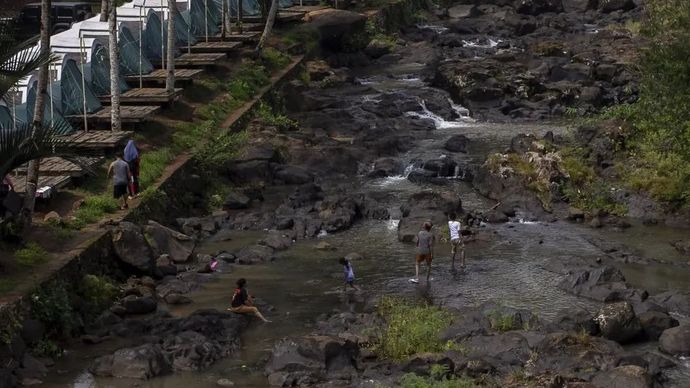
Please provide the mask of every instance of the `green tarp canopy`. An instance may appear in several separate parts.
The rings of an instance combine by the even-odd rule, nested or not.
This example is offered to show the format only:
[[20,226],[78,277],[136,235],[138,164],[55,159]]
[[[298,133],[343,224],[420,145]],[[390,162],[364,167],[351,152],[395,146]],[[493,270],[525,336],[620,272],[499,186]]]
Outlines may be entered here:
[[[64,118],[59,111],[60,107],[53,105],[51,108],[51,100],[50,95],[45,95],[43,123],[46,126],[52,126],[58,134],[67,134],[72,133],[74,129]],[[27,121],[29,122],[33,121],[33,114],[35,110],[35,104],[37,93],[38,82],[36,80],[30,88],[27,96],[26,113]]]
[[[99,43],[95,43],[92,52],[90,70],[91,68],[91,81],[93,91],[99,96],[111,94],[110,69],[110,61],[108,49],[103,45]],[[119,88],[121,93],[125,92],[130,89],[125,80],[121,75],[118,81]]]
[[221,14],[220,9],[216,7],[216,3],[212,0],[191,0],[189,9],[183,12],[182,14],[191,29],[192,34],[198,38],[209,36],[215,36],[220,32]]
[[[146,28],[143,33],[145,52],[147,58],[152,62],[158,63],[165,57],[167,48],[167,28],[163,28],[161,32],[161,20],[157,13],[152,10],[150,10],[147,16]],[[179,56],[180,52],[175,49],[175,57]]]
[[73,59],[68,59],[63,62],[61,79],[60,84],[62,113],[64,116],[81,115],[84,113],[84,95],[86,102],[86,113],[92,113],[100,110],[102,106],[91,88],[89,83],[85,81],[85,88],[83,88],[82,75],[76,63]]
[[279,0],[279,8],[288,8],[294,6],[294,4],[292,0]]
[[13,121],[12,114],[9,107],[2,105],[0,105],[0,130],[7,129],[13,129],[14,125]]
[[[261,16],[261,11],[260,6],[258,0],[239,0],[242,1],[242,6],[243,16],[248,16],[252,17]],[[238,13],[237,6],[237,0],[228,0],[230,5],[229,9],[231,18],[237,18]]]
[[130,30],[123,24],[121,23],[119,31],[120,67],[120,71],[123,76],[137,75],[142,74],[147,74],[153,71],[153,66],[145,55],[145,46],[140,48],[140,44],[139,40],[135,39]]
[[175,25],[176,45],[185,47],[190,45],[194,45],[198,42],[192,30],[185,19],[181,12],[174,12],[174,18],[173,20]]

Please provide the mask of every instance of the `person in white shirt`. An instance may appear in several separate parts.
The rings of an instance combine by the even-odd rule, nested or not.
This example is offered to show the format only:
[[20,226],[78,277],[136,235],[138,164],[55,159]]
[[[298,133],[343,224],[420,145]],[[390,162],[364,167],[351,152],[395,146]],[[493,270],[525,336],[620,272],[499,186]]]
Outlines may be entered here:
[[461,233],[461,223],[457,221],[457,217],[456,213],[452,212],[448,215],[449,220],[448,223],[450,238],[452,258],[452,264],[451,268],[454,272],[455,268],[455,260],[458,248],[461,250],[460,255],[461,263],[460,267],[462,271],[465,266],[465,251],[464,242]]

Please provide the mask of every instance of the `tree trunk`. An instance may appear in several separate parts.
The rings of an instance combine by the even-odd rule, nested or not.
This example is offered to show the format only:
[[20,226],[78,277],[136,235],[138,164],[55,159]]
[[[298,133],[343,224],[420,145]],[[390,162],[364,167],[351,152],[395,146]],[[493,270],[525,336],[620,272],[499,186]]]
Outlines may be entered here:
[[275,21],[278,9],[278,0],[272,0],[271,6],[267,17],[265,27],[261,37],[255,51],[259,54],[263,48],[263,47],[271,32],[273,25]]
[[241,34],[243,33],[243,4],[242,0],[237,0],[238,4],[237,8],[238,14],[237,18],[238,22],[238,33]]
[[121,131],[122,129],[120,110],[120,94],[121,94],[119,82],[120,77],[119,66],[119,49],[117,39],[117,24],[116,7],[113,0],[110,0],[108,21],[109,33],[109,52],[110,74],[111,112],[111,130],[116,131]]
[[101,6],[100,21],[103,22],[107,21],[108,19],[110,3],[113,0],[101,0]]
[[[24,201],[25,215],[25,224],[30,226],[32,219],[32,215],[35,205],[35,199],[39,175],[40,159],[29,161],[27,170],[26,183],[26,188]],[[49,63],[40,67],[37,81],[38,83],[32,126],[34,131],[38,128],[43,125],[43,121],[45,108],[45,97],[47,93],[47,88],[49,73]],[[40,50],[44,53],[50,52],[50,24],[51,0],[42,0],[41,5]]]
[[175,0],[168,0],[168,11],[167,34],[167,63],[166,86],[166,92],[170,95],[174,94],[175,82],[175,78],[174,71],[175,73],[174,60],[175,39],[174,22],[174,13],[177,12],[176,8]]

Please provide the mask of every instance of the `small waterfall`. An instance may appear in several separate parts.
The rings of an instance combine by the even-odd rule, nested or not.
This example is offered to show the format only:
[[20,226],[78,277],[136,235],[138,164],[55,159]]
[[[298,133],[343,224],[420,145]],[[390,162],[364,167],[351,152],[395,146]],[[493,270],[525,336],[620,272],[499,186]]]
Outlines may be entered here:
[[416,27],[420,29],[428,29],[433,31],[438,34],[440,34],[448,30],[448,28],[443,26],[428,24],[417,24]]
[[469,113],[466,108],[456,105],[451,102],[453,109],[461,116],[461,120],[454,121],[450,121],[446,120],[428,109],[424,101],[420,101],[420,105],[422,108],[422,112],[406,112],[405,114],[409,117],[413,117],[421,119],[429,119],[433,121],[436,129],[453,128],[463,125],[467,120],[463,120],[464,117],[469,117],[460,113],[465,111],[468,116]]
[[458,165],[456,165],[454,169],[454,172],[453,179],[463,178],[460,175],[460,166]]
[[495,40],[488,38],[487,37],[487,41],[483,43],[482,44],[481,39],[467,40],[463,40],[463,43],[465,47],[488,49],[494,48],[503,41],[499,39]]
[[466,108],[460,105],[455,103],[451,98],[448,98],[448,101],[451,106],[451,107],[460,118],[464,121],[469,121],[473,122],[474,121],[470,116],[470,111]]
[[412,172],[416,168],[414,163],[410,163],[405,169],[402,175],[403,177],[403,178],[407,179]]

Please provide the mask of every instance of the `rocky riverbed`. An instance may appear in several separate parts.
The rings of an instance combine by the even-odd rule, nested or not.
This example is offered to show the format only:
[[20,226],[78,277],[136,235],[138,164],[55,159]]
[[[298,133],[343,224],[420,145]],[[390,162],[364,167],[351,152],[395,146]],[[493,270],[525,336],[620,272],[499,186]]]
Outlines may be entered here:
[[[206,386],[237,384],[241,386],[396,386],[404,373],[428,374],[433,364],[446,365],[447,373],[498,382],[502,386],[570,386],[683,387],[690,383],[690,325],[690,263],[680,248],[676,253],[670,243],[683,247],[684,232],[613,218],[603,229],[585,228],[578,223],[584,216],[565,209],[546,209],[542,200],[503,170],[486,168],[486,158],[491,152],[526,152],[562,138],[566,129],[556,121],[565,114],[586,114],[610,105],[635,100],[636,84],[626,65],[634,54],[634,37],[626,30],[640,17],[640,6],[631,0],[538,0],[522,1],[497,0],[436,10],[427,22],[405,28],[394,47],[372,47],[353,53],[324,51],[323,59],[307,63],[309,83],[295,80],[284,89],[286,115],[300,126],[270,125],[257,120],[249,125],[250,143],[233,161],[218,168],[233,187],[224,199],[224,211],[204,217],[180,218],[170,228],[154,223],[113,225],[113,243],[120,261],[142,275],[127,282],[123,298],[97,320],[82,341],[90,344],[88,373],[75,357],[57,366],[73,372],[50,380],[93,386],[99,382],[125,387],[137,379],[159,378],[139,385]],[[391,362],[370,350],[377,337],[367,328],[386,326],[375,307],[380,296],[393,293],[448,308],[454,321],[441,337],[455,345],[445,352],[415,355],[402,362]],[[422,221],[433,220],[440,238],[448,211],[459,212],[472,234],[465,274],[450,273],[446,247],[440,248],[431,286],[414,286],[407,281],[412,269],[411,242]],[[247,318],[225,312],[235,277],[249,277],[251,287],[264,301],[259,305],[275,323],[258,327]],[[364,294],[339,294],[340,274],[335,258],[346,255],[353,260]],[[221,260],[220,272],[208,273],[211,255]],[[509,380],[519,371],[524,380]]]

